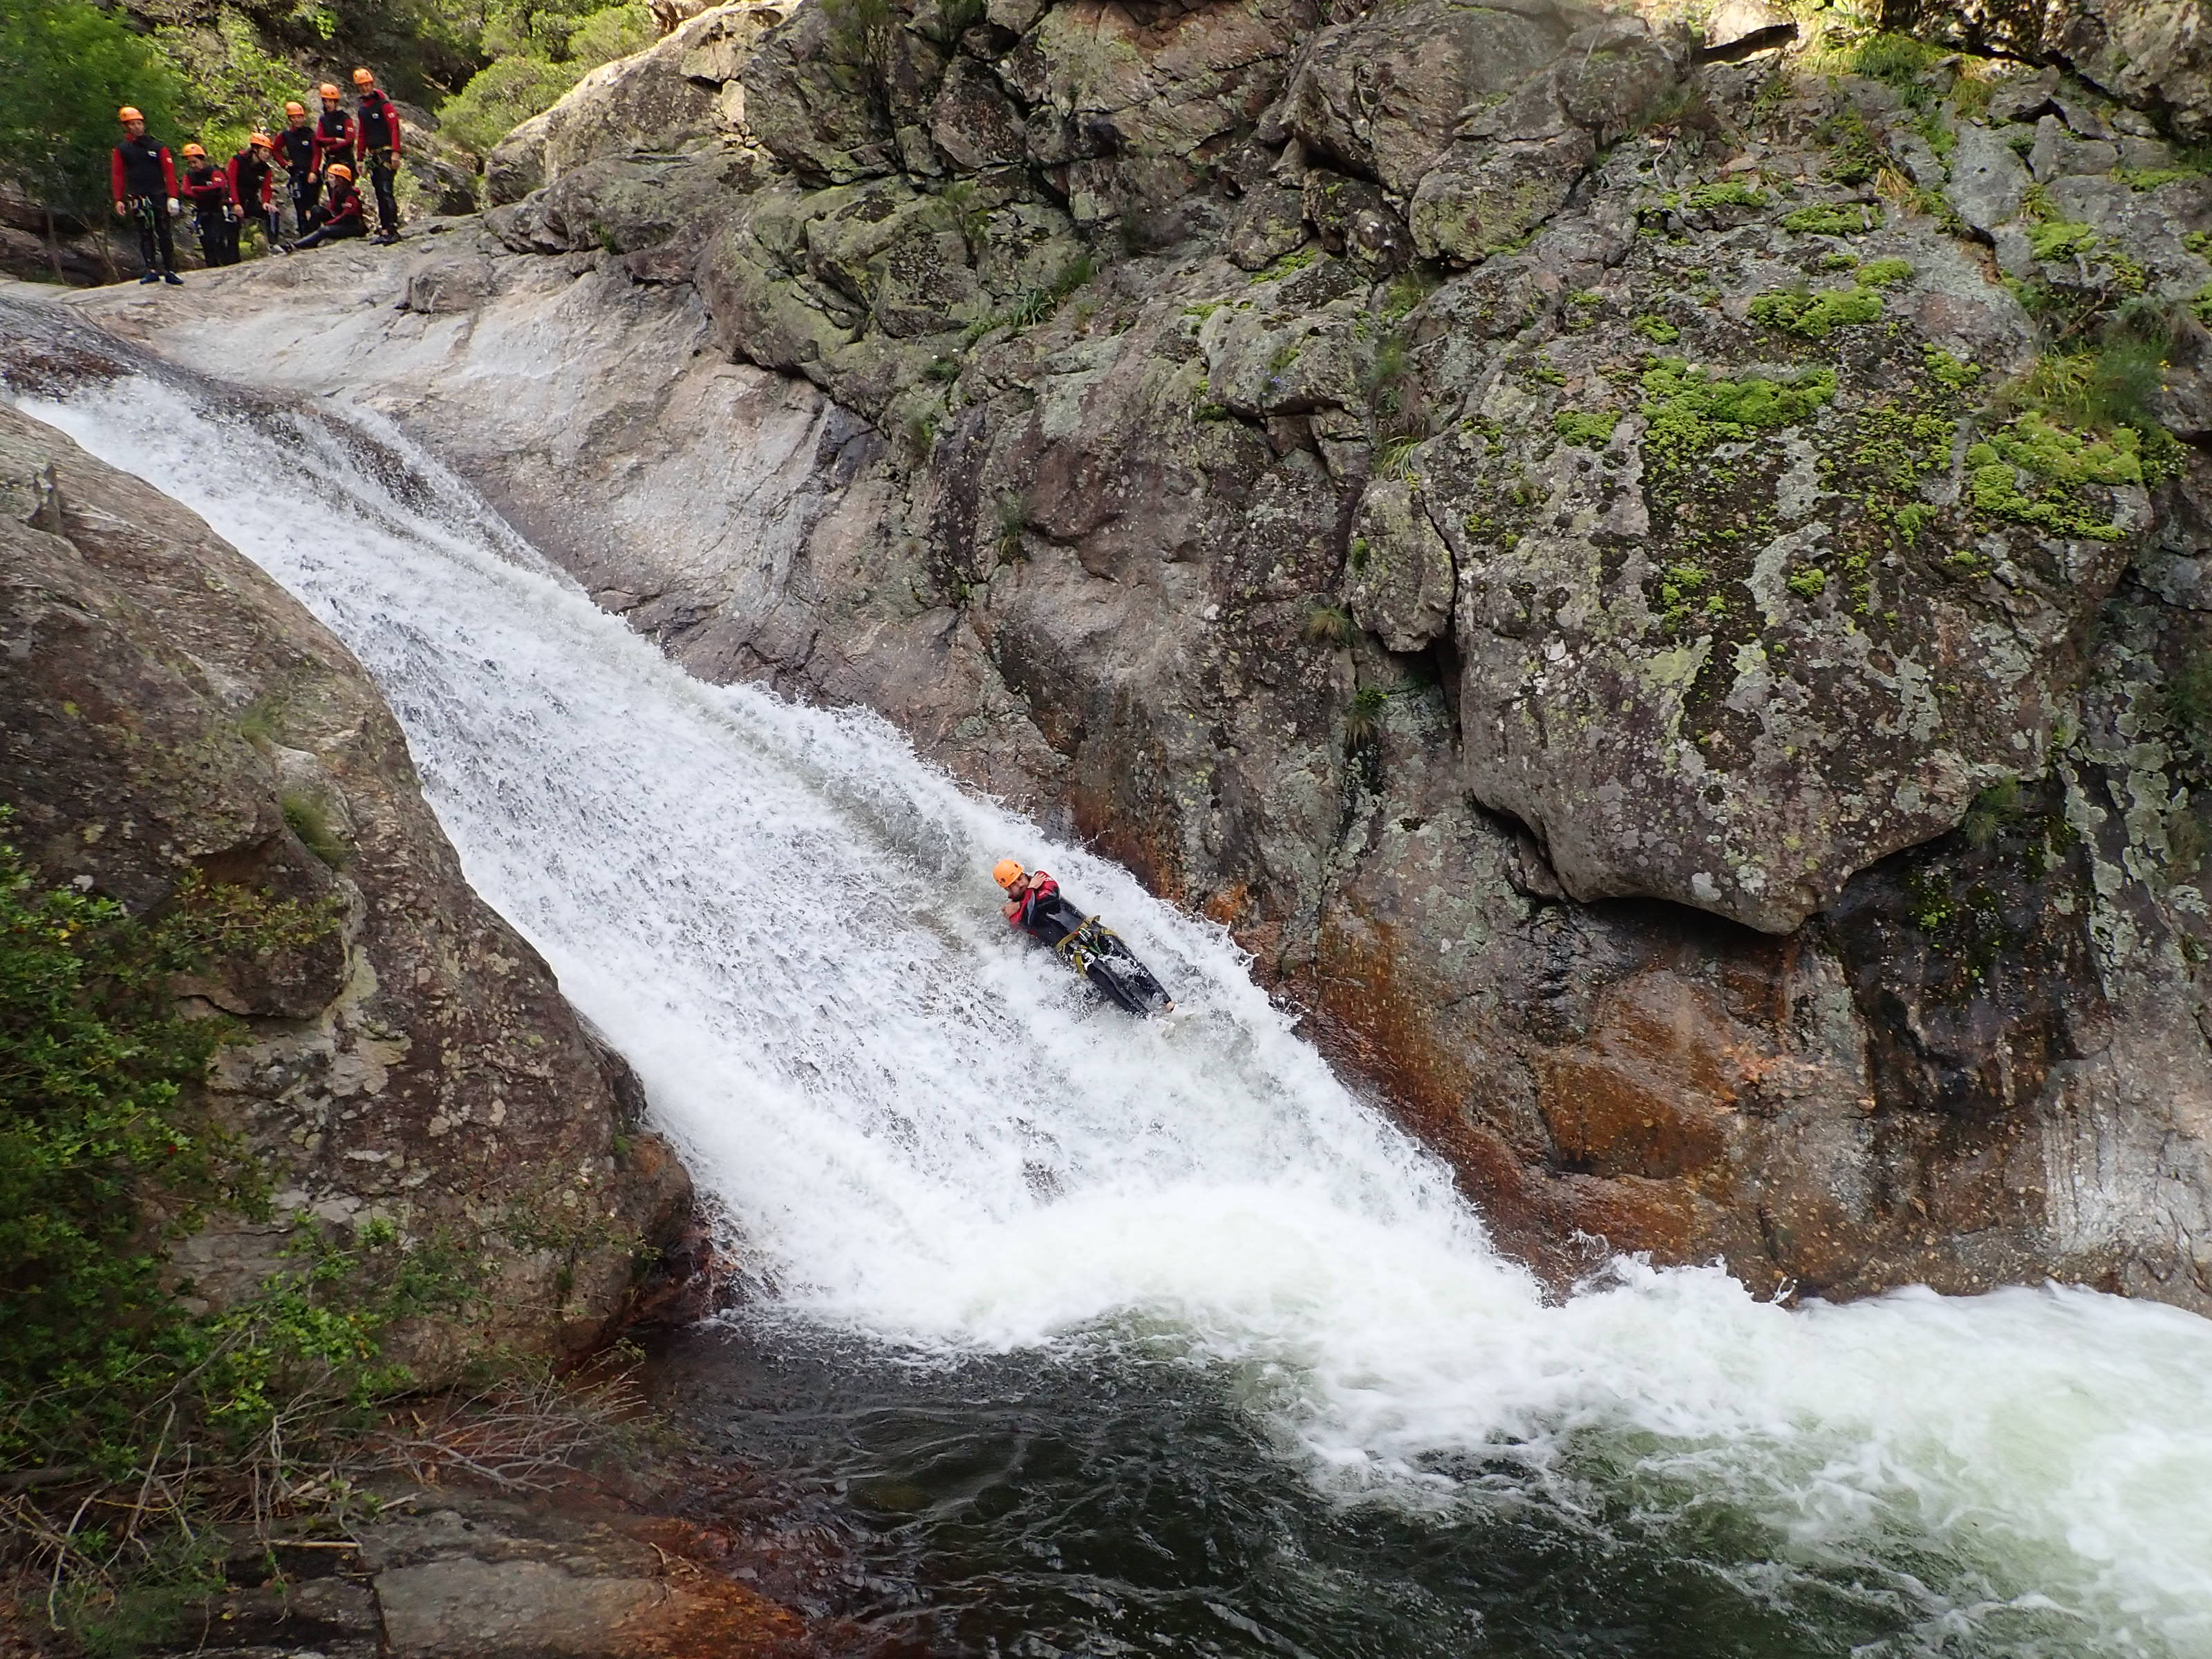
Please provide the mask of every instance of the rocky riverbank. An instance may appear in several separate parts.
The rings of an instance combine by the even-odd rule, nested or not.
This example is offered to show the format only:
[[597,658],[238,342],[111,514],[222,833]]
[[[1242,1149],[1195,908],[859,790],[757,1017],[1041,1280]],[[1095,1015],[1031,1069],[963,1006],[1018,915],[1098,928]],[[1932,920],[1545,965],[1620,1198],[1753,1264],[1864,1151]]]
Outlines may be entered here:
[[985,9],[726,7],[593,81],[503,147],[491,177],[514,200],[413,242],[198,277],[185,295],[90,295],[101,323],[210,370],[366,398],[456,463],[598,595],[697,672],[879,708],[947,766],[1125,859],[1159,890],[1229,925],[1331,1050],[1375,1078],[1522,1254],[1571,1273],[1578,1235],[1838,1297],[1918,1279],[1952,1291],[2049,1275],[2212,1308],[2212,1051],[2204,1035],[2203,562],[2212,547],[2212,385],[2203,319],[2212,206],[2185,54],[2088,50],[2089,14],[2055,7],[2012,64],[1839,31],[1835,15],[1723,8],[1707,26],[1552,3],[1330,13],[1263,0],[1170,11],[1003,1]]

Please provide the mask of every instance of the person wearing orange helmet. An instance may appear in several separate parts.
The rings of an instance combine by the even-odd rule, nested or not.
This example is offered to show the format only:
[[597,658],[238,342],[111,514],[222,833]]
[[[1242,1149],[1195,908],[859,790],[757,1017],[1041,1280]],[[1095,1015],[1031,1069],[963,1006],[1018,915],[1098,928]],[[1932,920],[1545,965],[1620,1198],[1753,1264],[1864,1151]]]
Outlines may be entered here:
[[994,870],[994,878],[1008,896],[1001,912],[1011,926],[1048,945],[1055,945],[1080,925],[1083,918],[1060,895],[1057,882],[1042,870],[1029,872],[1017,860],[1010,858],[999,860]]
[[1018,860],[1006,857],[994,866],[994,879],[1008,897],[1001,911],[1012,927],[1045,945],[1085,980],[1128,1012],[1143,1016],[1171,1012],[1176,1005],[1162,985],[1115,933],[1061,895],[1057,882],[1043,871],[1027,872]]
[[303,104],[295,100],[285,104],[287,125],[276,136],[277,148],[286,171],[296,234],[305,234],[319,192],[319,167],[315,131],[310,116]]
[[[280,217],[276,204],[274,137],[267,132],[252,132],[246,146],[235,153],[228,164],[227,171],[234,200],[242,219],[260,227],[271,251],[280,246]],[[232,244],[234,253],[241,236],[234,231]]]
[[235,245],[237,207],[228,173],[216,165],[203,146],[194,141],[182,147],[185,169],[180,193],[193,214],[204,265],[211,268],[235,264],[238,257]]
[[356,161],[359,142],[358,126],[354,117],[342,106],[340,89],[335,83],[325,82],[319,88],[323,110],[316,123],[314,138],[316,167],[319,173],[325,172],[333,162],[343,161],[350,169]]
[[360,162],[368,171],[378,210],[379,228],[375,241],[388,245],[398,240],[399,216],[394,185],[401,153],[401,120],[397,108],[388,95],[377,86],[373,73],[364,66],[351,72],[356,92]]
[[169,149],[147,136],[143,113],[135,106],[125,105],[117,112],[125,134],[111,155],[111,180],[115,216],[135,218],[145,271],[139,282],[178,284],[171,220],[179,210],[179,183]]
[[295,249],[313,248],[339,240],[361,237],[366,234],[367,225],[363,204],[349,164],[333,161],[325,167],[325,190],[323,204],[313,212],[313,228],[293,246]]

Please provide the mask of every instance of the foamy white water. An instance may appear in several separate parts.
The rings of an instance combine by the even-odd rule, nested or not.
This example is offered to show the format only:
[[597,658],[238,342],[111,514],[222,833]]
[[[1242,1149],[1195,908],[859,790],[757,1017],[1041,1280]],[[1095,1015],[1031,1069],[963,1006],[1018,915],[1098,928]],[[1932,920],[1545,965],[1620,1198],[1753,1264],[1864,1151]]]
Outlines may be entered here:
[[[791,1315],[929,1353],[1136,1338],[1224,1362],[1315,1477],[1389,1502],[1449,1505],[1474,1459],[1508,1460],[1553,1502],[1571,1506],[1599,1487],[1686,1512],[1720,1504],[1772,1529],[1772,1595],[1808,1573],[1897,1605],[1911,1632],[1885,1653],[2212,1655],[2212,1323],[2162,1307],[2057,1289],[1949,1300],[1923,1292],[1793,1312],[1756,1302],[1720,1272],[1622,1267],[1607,1284],[1558,1306],[1494,1252],[1437,1166],[1346,1092],[1271,1008],[1221,934],[1149,899],[1124,873],[958,790],[877,720],[808,710],[690,679],[555,575],[459,483],[386,431],[375,439],[413,470],[398,495],[346,420],[211,409],[183,387],[145,380],[28,410],[184,501],[307,603],[368,665],[404,725],[428,793],[478,889],[546,953],[571,998],[637,1065],[660,1121],[738,1221],[758,1282]],[[1006,937],[987,870],[1004,853],[1045,864],[1120,929],[1184,1006],[1175,1021],[1140,1023],[1092,1002],[1060,966]]]

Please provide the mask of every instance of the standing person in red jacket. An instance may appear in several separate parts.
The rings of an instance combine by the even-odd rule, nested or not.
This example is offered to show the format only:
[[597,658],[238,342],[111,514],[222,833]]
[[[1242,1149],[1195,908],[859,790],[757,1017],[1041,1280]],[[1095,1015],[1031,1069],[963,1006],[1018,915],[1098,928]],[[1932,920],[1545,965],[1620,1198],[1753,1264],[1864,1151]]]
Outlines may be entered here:
[[270,134],[258,131],[251,134],[247,147],[234,154],[227,167],[234,198],[242,216],[261,228],[272,252],[280,246],[280,216],[276,204],[274,141]]
[[186,166],[180,193],[192,209],[204,264],[210,269],[236,263],[237,257],[234,243],[237,205],[227,172],[217,167],[200,144],[188,142],[182,149]]
[[179,210],[178,182],[170,150],[147,136],[142,112],[134,106],[125,106],[118,110],[125,137],[111,154],[111,182],[116,217],[135,216],[142,255],[147,269],[140,283],[179,284],[170,220]]
[[296,249],[312,248],[338,240],[363,236],[367,228],[364,206],[354,182],[352,168],[343,162],[333,161],[325,167],[326,190],[323,206],[313,211],[314,229],[292,246]]
[[287,124],[277,140],[287,173],[296,234],[305,234],[310,228],[309,217],[315,207],[319,190],[319,168],[314,127],[304,106],[296,100],[286,102]]
[[353,116],[342,107],[339,88],[333,83],[323,83],[319,89],[323,111],[316,124],[313,143],[317,173],[325,173],[331,164],[343,161],[351,169],[356,161],[359,147],[359,127]]
[[375,240],[386,246],[398,240],[399,215],[393,186],[401,152],[401,123],[398,110],[387,94],[376,86],[374,74],[366,68],[356,68],[351,76],[357,92],[360,160],[368,171],[378,210],[379,230]]

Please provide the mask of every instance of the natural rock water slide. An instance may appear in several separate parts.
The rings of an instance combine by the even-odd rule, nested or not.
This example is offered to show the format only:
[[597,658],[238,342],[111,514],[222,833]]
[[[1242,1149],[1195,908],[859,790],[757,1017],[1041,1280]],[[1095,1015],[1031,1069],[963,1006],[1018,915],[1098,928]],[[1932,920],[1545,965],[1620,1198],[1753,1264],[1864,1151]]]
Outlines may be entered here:
[[[2173,1309],[2056,1287],[1951,1301],[1914,1291],[1843,1306],[1763,1304],[1718,1270],[1618,1264],[1563,1300],[1497,1252],[1443,1169],[1343,1086],[1269,1004],[1220,930],[1152,899],[1123,872],[957,787],[874,716],[817,711],[691,678],[594,605],[449,473],[363,416],[281,406],[164,373],[106,377],[20,405],[183,502],[305,601],[364,661],[390,702],[471,882],[545,954],[567,994],[638,1067],[661,1127],[727,1213],[750,1290],[750,1340],[875,1389],[852,1411],[881,1417],[915,1400],[938,1413],[930,1456],[952,1457],[966,1408],[1017,1374],[1036,1437],[1109,1422],[1200,1493],[1193,1512],[1224,1530],[1176,1557],[1175,1595],[1144,1590],[1174,1540],[1138,1536],[1143,1493],[1124,1486],[1118,1576],[1086,1559],[1082,1592],[1027,1632],[1061,1650],[1182,1652],[1830,1652],[2188,1656],[2212,1646],[2212,1324]],[[1182,996],[1181,1018],[1139,1024],[1091,1004],[998,925],[988,863],[1003,850],[1044,863],[1119,925]],[[1037,1585],[1066,1571],[1050,1528],[1017,1509],[1001,1536],[917,1469],[904,1478],[925,1544],[964,1550],[1011,1642]],[[1206,1396],[1207,1432],[1183,1434],[1164,1402]]]
[[[2053,1278],[2212,1310],[2212,1070],[2203,863],[2212,845],[2212,181],[2186,146],[2203,135],[2203,32],[2175,0],[1980,7],[1866,46],[1765,7],[1594,9],[1566,0],[1321,8],[1271,0],[1176,6],[896,0],[877,27],[832,8],[750,0],[708,11],[512,134],[491,161],[489,213],[420,226],[402,250],[339,249],[79,301],[173,362],[374,406],[465,477],[596,599],[696,674],[884,714],[932,760],[1126,864],[1152,892],[1228,925],[1261,979],[1449,1165],[1508,1251],[1563,1284],[1593,1260],[1577,1237],[1839,1299],[1917,1282],[1954,1292]],[[1959,58],[1925,43],[1951,31],[2042,64]]]

